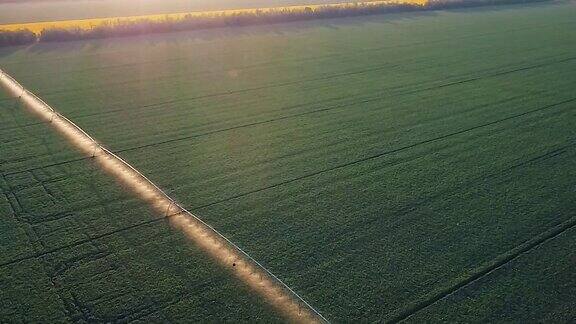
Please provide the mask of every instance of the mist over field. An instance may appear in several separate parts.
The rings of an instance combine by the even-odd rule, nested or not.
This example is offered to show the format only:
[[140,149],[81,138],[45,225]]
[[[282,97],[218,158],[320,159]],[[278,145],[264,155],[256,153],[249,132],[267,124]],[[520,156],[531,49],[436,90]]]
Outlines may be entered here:
[[29,0],[20,2],[10,1],[0,1],[0,24],[76,19],[97,18],[116,16],[125,16],[155,14],[194,11],[232,9],[313,4],[348,2],[344,0],[80,0],[76,1],[64,0]]

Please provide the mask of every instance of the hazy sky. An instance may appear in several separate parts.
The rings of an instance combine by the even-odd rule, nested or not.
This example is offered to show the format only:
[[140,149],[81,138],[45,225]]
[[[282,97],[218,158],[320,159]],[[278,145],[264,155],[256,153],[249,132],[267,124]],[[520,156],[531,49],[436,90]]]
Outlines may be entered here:
[[77,19],[150,14],[207,10],[264,7],[292,5],[346,2],[346,0],[34,0],[2,3],[0,0],[0,24],[27,22],[60,20]]

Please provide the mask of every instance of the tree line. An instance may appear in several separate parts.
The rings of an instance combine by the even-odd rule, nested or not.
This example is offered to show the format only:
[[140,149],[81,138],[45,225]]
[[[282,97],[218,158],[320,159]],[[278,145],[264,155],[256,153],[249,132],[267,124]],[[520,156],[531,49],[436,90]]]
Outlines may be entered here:
[[542,1],[548,0],[432,0],[425,4],[411,3],[378,3],[362,2],[339,5],[330,5],[314,7],[283,8],[205,15],[195,15],[189,14],[179,18],[168,17],[157,20],[145,18],[133,20],[109,20],[91,28],[85,29],[79,27],[51,28],[44,29],[38,35],[28,30],[6,31],[0,30],[0,46],[24,45],[39,42],[70,41],[75,40],[105,38],[180,31],[205,29],[223,27],[256,25],[308,20],[380,14],[385,13],[432,9],[438,9],[479,6],[483,5],[506,4]]
[[29,30],[25,29],[13,31],[6,31],[0,30],[0,46],[13,46],[30,44],[36,42],[38,36],[34,33]]

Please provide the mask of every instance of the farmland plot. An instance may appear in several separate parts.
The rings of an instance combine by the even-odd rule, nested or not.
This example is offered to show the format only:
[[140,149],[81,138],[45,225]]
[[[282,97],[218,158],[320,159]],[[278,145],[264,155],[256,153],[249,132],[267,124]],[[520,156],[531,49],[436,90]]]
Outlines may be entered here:
[[[442,319],[444,296],[471,282],[489,296],[501,277],[485,276],[485,286],[475,280],[475,274],[490,271],[500,260],[511,261],[519,247],[530,246],[530,239],[573,235],[574,218],[576,119],[576,73],[575,5],[566,3],[346,19],[123,39],[40,46],[13,52],[3,51],[0,66],[153,179],[182,203],[240,245],[331,318],[338,321],[367,320],[398,320],[425,307],[425,320]],[[28,158],[25,166],[15,157],[4,162],[16,171],[52,164],[41,156]],[[557,287],[562,277],[540,272],[526,278],[528,288],[537,277]],[[499,308],[471,314],[468,320],[499,316]],[[516,298],[517,307],[530,308],[537,298]],[[60,160],[70,167],[85,163],[63,155]],[[25,130],[43,129],[31,120]],[[571,310],[567,308],[556,318],[570,318]],[[523,293],[537,295],[540,290],[527,288]],[[554,309],[542,309],[543,317]]]
[[[87,161],[67,165],[58,164],[67,159],[79,157],[64,141],[45,127],[33,127],[20,126],[34,120],[20,110],[14,100],[1,96],[2,127],[0,131],[0,229],[2,233],[0,243],[0,322],[45,322],[136,320],[174,321],[184,318],[188,320],[209,319],[215,321],[250,319],[274,320],[276,316],[268,311],[246,288],[232,279],[196,248],[190,245],[163,221],[155,222],[156,216],[141,205],[140,201],[127,195],[111,180],[101,173]],[[31,156],[40,156],[36,162],[52,166],[40,168],[28,162]]]
[[[440,318],[449,322],[483,321],[488,322],[502,321],[543,322],[569,322],[574,318],[573,297],[576,285],[573,271],[576,261],[576,256],[573,248],[576,243],[576,230],[572,228],[532,251],[470,286],[465,288],[410,320],[417,322]],[[536,295],[533,290],[539,291]]]

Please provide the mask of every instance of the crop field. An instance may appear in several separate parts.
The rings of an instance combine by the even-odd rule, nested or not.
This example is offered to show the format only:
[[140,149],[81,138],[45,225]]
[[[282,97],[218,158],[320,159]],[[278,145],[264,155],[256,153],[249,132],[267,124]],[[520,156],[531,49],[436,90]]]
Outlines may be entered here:
[[[45,45],[0,50],[0,67],[154,181],[185,206],[252,255],[334,322],[373,321],[568,321],[576,317],[576,285],[573,274],[575,264],[576,158],[576,5],[573,1],[350,18]],[[41,123],[20,110],[13,100],[0,99],[0,158],[5,210],[14,215],[1,225],[15,237],[11,249],[2,249],[2,263],[27,255],[35,256],[2,266],[1,276],[19,276],[36,269],[34,280],[20,283],[37,286],[38,314],[49,316],[95,316],[106,319],[156,319],[199,318],[272,320],[275,316],[259,299],[163,223],[132,227],[154,217],[134,198],[124,192]],[[121,233],[49,253],[41,252],[118,229]],[[112,279],[93,273],[96,262],[111,262]],[[15,285],[5,299],[26,298],[16,280],[2,279],[1,283]],[[57,199],[71,214],[50,214]],[[59,302],[61,313],[49,312],[45,301]],[[61,265],[76,267],[53,280]],[[14,204],[18,192],[31,201]],[[143,315],[150,304],[161,311]],[[209,296],[195,293],[195,288],[210,292]]]
[[[528,254],[523,256],[472,285],[461,290],[418,315],[414,317],[414,322],[420,322],[441,317],[445,322],[462,321],[473,321],[479,318],[492,322],[529,322],[537,319],[543,322],[563,322],[573,316],[573,308],[576,280],[573,274],[575,260],[573,248],[576,243],[576,230],[572,228]],[[546,280],[552,276],[558,276],[552,280]]]
[[[0,243],[0,322],[39,322],[50,323],[70,321],[80,322],[85,321],[161,321],[198,320],[221,321],[260,319],[266,321],[278,320],[277,316],[247,289],[233,279],[164,222],[152,222],[156,217],[136,199],[130,196],[88,162],[37,168],[49,162],[55,164],[78,157],[61,138],[43,128],[19,127],[35,120],[22,111],[15,100],[0,96],[1,125],[0,130]],[[28,162],[31,156],[44,156],[38,164]]]

